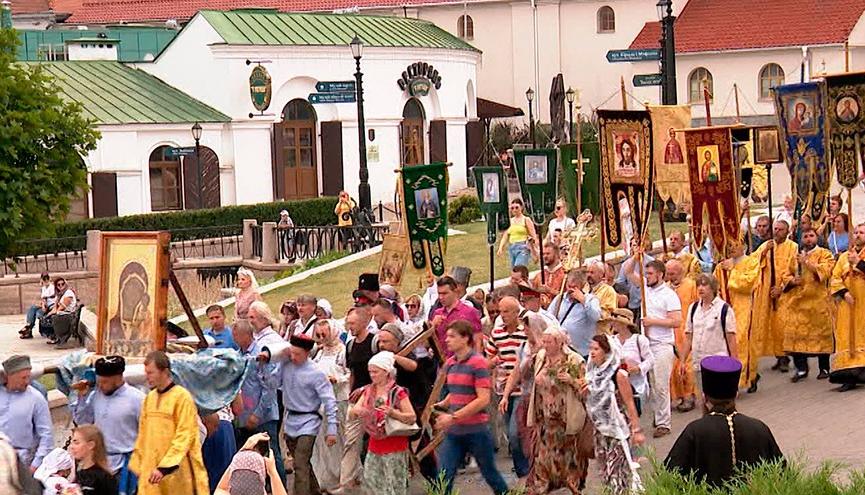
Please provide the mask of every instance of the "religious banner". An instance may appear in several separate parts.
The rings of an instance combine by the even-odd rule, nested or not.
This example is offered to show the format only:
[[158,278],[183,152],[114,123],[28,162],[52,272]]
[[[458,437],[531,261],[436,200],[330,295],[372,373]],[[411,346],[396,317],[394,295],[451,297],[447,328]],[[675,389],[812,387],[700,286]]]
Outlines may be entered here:
[[865,113],[861,110],[865,101],[865,73],[853,73],[833,76],[826,76],[826,108],[828,120],[828,136],[831,147],[832,161],[837,172],[838,183],[849,189],[855,186],[859,177],[857,153],[857,143],[862,158],[865,158]]
[[731,127],[706,127],[685,131],[685,137],[689,166],[689,177],[692,200],[692,233],[695,245],[703,245],[703,225],[708,215],[708,230],[715,248],[721,253],[725,253],[728,246],[738,242],[740,232],[739,199],[740,190],[736,182],[731,131]]
[[577,186],[578,182],[577,178],[578,168],[577,147],[575,143],[568,143],[560,146],[560,162],[562,166],[563,188],[565,196],[568,200],[569,208],[569,216],[574,218],[586,208],[596,215],[600,212],[599,190],[600,176],[600,160],[598,142],[583,142],[581,146],[582,160],[582,187],[581,193],[582,205],[578,204]]
[[404,204],[406,212],[406,219],[409,236],[412,264],[417,269],[426,268],[428,259],[432,274],[439,276],[444,274],[444,244],[447,234],[447,186],[448,182],[447,163],[434,163],[426,165],[414,165],[400,169]]
[[[624,111],[598,110],[600,152],[601,156],[601,190],[602,214],[606,215],[604,224],[606,229],[606,239],[609,246],[618,247],[623,241],[623,231],[632,228],[641,238],[646,233],[653,200],[652,127],[649,111]],[[623,226],[623,219],[631,224]]]
[[548,149],[514,150],[514,159],[524,202],[527,210],[531,213],[537,223],[542,223],[545,215],[553,212],[556,198],[557,164],[557,153],[555,149]]
[[487,244],[492,245],[496,243],[497,227],[503,219],[508,220],[508,204],[507,183],[503,168],[499,166],[476,166],[471,168],[474,176],[479,202],[479,206],[487,220],[488,232]]
[[742,199],[750,199],[753,193],[752,180],[753,182],[754,160],[752,134],[751,129],[747,127],[735,127],[731,129],[733,152],[734,169],[740,189],[740,195]]
[[824,127],[825,115],[823,84],[818,82],[778,86],[774,88],[776,114],[779,120],[783,152],[791,177],[792,191],[796,202],[795,211],[809,214],[815,227],[822,225],[830,192],[831,170],[826,152]]
[[687,155],[684,151],[684,133],[675,131],[690,128],[691,114],[689,105],[651,106],[647,107],[651,116],[653,132],[654,185],[659,196],[663,201],[671,200],[675,205],[680,206],[690,203],[690,191],[688,175]]

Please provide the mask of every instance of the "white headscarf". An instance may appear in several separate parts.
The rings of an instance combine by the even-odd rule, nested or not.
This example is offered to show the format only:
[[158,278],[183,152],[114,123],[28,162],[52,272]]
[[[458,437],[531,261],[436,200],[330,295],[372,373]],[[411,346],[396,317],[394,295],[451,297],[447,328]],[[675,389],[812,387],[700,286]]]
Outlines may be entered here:
[[368,362],[368,366],[374,366],[383,370],[392,375],[395,373],[395,358],[393,353],[389,351],[381,351],[373,356]]
[[56,448],[46,455],[39,467],[34,474],[34,478],[41,482],[44,486],[44,494],[53,494],[58,493],[58,484],[61,488],[70,482],[67,479],[57,474],[63,470],[74,470],[74,463],[72,457],[65,449]]

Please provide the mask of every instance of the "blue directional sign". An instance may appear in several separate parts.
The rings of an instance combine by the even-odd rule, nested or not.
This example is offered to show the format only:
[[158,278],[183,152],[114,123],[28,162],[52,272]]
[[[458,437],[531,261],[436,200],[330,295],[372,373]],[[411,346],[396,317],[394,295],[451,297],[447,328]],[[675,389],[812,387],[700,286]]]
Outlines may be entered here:
[[171,148],[166,151],[166,155],[170,157],[190,156],[195,155],[195,147],[180,147],[176,148]]
[[660,49],[639,49],[629,50],[611,50],[607,52],[606,57],[609,63],[626,62],[649,61],[655,61],[660,60],[661,56]]
[[352,92],[336,92],[332,93],[311,93],[308,97],[308,101],[313,104],[344,103],[352,103],[356,102],[356,93]]
[[632,81],[634,86],[636,87],[657,86],[662,85],[662,74],[658,73],[653,74],[640,74],[634,75]]
[[316,91],[320,93],[347,92],[355,92],[356,90],[355,81],[321,81],[316,83]]

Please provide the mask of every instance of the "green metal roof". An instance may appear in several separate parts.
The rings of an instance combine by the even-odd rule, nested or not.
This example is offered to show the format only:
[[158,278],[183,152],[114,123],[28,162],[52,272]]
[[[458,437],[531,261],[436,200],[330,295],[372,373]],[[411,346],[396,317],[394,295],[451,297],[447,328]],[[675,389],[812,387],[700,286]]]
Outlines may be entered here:
[[20,43],[17,52],[17,60],[22,61],[36,61],[47,60],[49,49],[55,52],[62,52],[64,43],[70,40],[82,38],[92,38],[102,36],[119,41],[118,52],[118,59],[123,62],[137,62],[144,61],[150,57],[156,58],[169,43],[178,34],[178,30],[153,27],[119,27],[102,30],[77,30],[63,29],[41,30],[17,30]]
[[69,61],[65,62],[23,62],[29,66],[39,65],[54,78],[63,98],[80,103],[86,116],[98,124],[146,124],[212,122],[230,122],[229,117],[142,70],[129,67],[115,61]]
[[249,10],[225,11],[203,10],[199,14],[205,18],[228,45],[290,45],[313,46],[347,46],[357,33],[368,47],[408,47],[479,51],[474,47],[430,22],[416,19],[386,16],[309,13],[283,13],[266,10]]

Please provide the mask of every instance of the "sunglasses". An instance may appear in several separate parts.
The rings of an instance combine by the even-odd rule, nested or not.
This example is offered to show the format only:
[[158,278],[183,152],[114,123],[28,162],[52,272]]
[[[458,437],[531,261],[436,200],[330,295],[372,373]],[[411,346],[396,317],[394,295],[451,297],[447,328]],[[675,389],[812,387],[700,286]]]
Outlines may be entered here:
[[419,304],[406,304],[406,307],[409,308],[418,308],[419,306]]
[[314,335],[316,338],[323,339],[327,338],[327,334],[321,333],[317,333]]
[[564,208],[561,206],[557,206],[556,205],[555,210],[559,211],[557,210],[561,210]]

